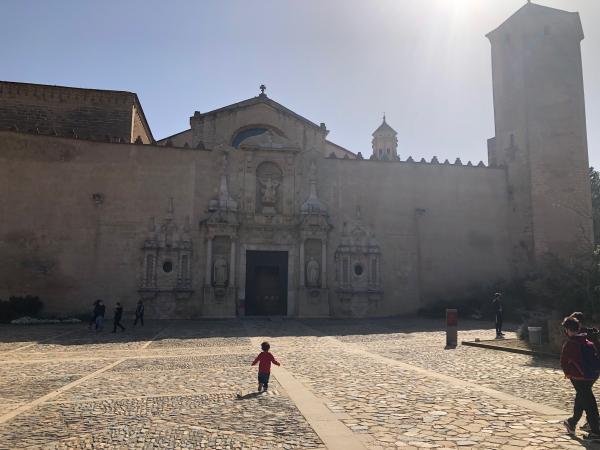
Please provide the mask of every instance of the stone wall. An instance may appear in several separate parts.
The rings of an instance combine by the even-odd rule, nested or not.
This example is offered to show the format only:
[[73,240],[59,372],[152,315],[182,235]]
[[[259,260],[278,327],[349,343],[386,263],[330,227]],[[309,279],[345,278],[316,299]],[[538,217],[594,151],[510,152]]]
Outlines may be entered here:
[[[171,148],[147,145],[111,144],[0,131],[0,257],[0,296],[34,294],[44,299],[50,313],[86,312],[95,298],[104,298],[109,306],[118,301],[133,309],[143,277],[143,246],[152,229],[160,231],[168,223],[175,224],[179,233],[188,233],[191,244],[191,296],[177,299],[162,294],[148,303],[149,316],[198,317],[210,310],[203,293],[206,269],[206,238],[202,226],[211,199],[219,197],[222,152]],[[327,251],[327,282],[334,315],[348,315],[338,303],[335,251],[347,235],[364,228],[380,250],[381,300],[363,315],[383,315],[414,312],[424,302],[457,296],[474,285],[485,285],[508,276],[507,213],[505,175],[502,169],[434,164],[325,159],[317,149],[277,159],[288,179],[284,181],[288,194],[281,206],[284,215],[297,214],[309,194],[308,162],[317,161],[317,193],[329,211],[330,228]],[[250,172],[244,149],[231,153],[228,176],[231,195],[240,202],[240,226],[237,261],[244,260],[243,249],[273,249],[280,229],[254,214],[254,174]],[[281,225],[290,253],[290,289],[298,287],[298,252],[292,225],[295,219],[290,215]],[[322,258],[318,243],[307,241],[305,255]],[[292,294],[289,313],[294,316],[299,311]],[[161,282],[167,283],[172,275],[159,271]],[[260,158],[274,159],[273,153],[265,153]],[[238,295],[243,296],[243,282],[239,282]],[[245,277],[239,267],[236,279],[241,280]]]
[[54,135],[99,141],[122,142],[133,142],[139,134],[145,142],[152,142],[152,136],[143,116],[136,94],[128,92],[71,88],[56,86],[37,85],[24,83],[0,82],[0,130],[9,130],[46,135]]
[[133,106],[132,113],[133,117],[132,122],[132,127],[131,140],[128,142],[136,142],[144,144],[148,144],[153,142],[153,138],[148,125],[145,118],[143,111],[137,102]]
[[[459,297],[474,286],[486,286],[499,280],[509,278],[509,239],[507,229],[507,200],[504,169],[440,164],[325,159],[319,171],[319,194],[329,207],[331,222],[334,226],[331,245],[332,252],[339,243],[339,233],[345,222],[355,222],[358,206],[361,221],[374,235],[375,240],[381,248],[381,272],[385,302],[380,311],[382,315],[413,312],[426,302]],[[334,260],[330,257],[330,274],[335,272]],[[333,279],[330,286],[336,285]]]
[[[194,209],[197,204],[206,205],[214,190],[208,176],[201,177],[198,167],[202,167],[210,153],[170,149],[160,151],[159,147],[127,144],[114,144],[0,132],[0,298],[36,292],[45,302],[48,312],[60,313],[87,312],[94,298],[104,298],[109,306],[121,300],[127,309],[134,308],[141,277],[143,243],[149,233],[149,221],[153,216],[159,226],[167,212],[170,196],[174,199],[175,222],[181,227],[187,216],[197,218],[200,213]],[[177,305],[185,311],[182,315],[190,317],[201,314],[199,298],[183,300]],[[202,242],[196,233],[193,267],[203,269]],[[194,286],[200,293],[203,279],[197,276],[193,280],[199,284]],[[150,304],[149,315],[157,317]]]

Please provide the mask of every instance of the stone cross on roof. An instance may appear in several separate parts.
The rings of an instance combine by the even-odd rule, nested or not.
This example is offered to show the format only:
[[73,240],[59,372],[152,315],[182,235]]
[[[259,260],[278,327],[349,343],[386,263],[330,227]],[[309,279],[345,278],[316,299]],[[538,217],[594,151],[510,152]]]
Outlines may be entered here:
[[259,87],[262,96],[267,95],[265,94],[266,86],[264,84],[261,84]]

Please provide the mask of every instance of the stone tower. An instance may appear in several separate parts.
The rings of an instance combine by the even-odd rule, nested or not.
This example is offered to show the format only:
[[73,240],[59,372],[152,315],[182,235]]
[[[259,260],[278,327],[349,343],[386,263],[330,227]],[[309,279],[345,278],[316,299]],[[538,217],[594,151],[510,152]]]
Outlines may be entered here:
[[566,12],[528,2],[501,25],[487,35],[491,43],[495,124],[495,137],[488,141],[489,164],[506,165],[510,206],[509,229],[513,250],[513,267],[520,273],[531,268],[542,255],[550,253],[565,257],[592,244],[592,223],[583,81],[580,43],[584,37],[578,13]]
[[397,152],[397,133],[392,127],[387,124],[385,115],[384,114],[382,124],[376,129],[372,135],[373,136],[372,145],[373,153],[370,159],[385,160],[398,160],[399,158]]

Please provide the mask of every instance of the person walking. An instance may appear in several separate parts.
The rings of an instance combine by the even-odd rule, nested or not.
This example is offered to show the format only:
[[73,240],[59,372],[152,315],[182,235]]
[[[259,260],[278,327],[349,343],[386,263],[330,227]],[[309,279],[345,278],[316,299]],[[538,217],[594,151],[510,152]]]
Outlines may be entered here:
[[96,310],[97,306],[100,301],[101,300],[95,300],[93,304],[93,308],[91,316],[89,323],[88,329],[91,330],[93,325],[95,325],[96,321]]
[[259,363],[258,376],[258,392],[261,392],[261,388],[265,392],[267,392],[270,375],[271,367],[271,363],[280,366],[280,364],[270,352],[270,344],[267,342],[263,342],[261,345],[261,352],[255,359],[251,365],[253,366]]
[[102,331],[103,327],[104,317],[106,309],[106,308],[101,299],[97,300],[96,305],[94,309],[95,327],[95,331],[97,332]]
[[112,333],[116,333],[117,329],[117,327],[120,327],[122,331],[125,331],[125,327],[120,323],[122,318],[123,310],[122,306],[121,306],[120,302],[117,302],[116,305],[114,313],[113,329]]
[[505,336],[502,332],[503,318],[502,295],[500,292],[494,294],[492,301],[495,311],[495,319],[496,335],[496,339],[501,339]]
[[581,334],[585,334],[587,339],[592,342],[597,350],[600,350],[600,340],[599,338],[600,332],[597,328],[591,327],[586,327],[584,324],[584,314],[581,312],[574,312],[568,317],[572,317],[578,320],[580,325],[579,332]]
[[138,320],[140,321],[142,328],[144,325],[144,305],[141,299],[137,301],[137,304],[135,314],[135,320],[133,326],[135,327],[137,324]]
[[585,333],[581,333],[579,321],[575,317],[569,316],[564,319],[562,323],[563,329],[568,339],[564,344],[561,352],[560,363],[566,378],[570,380],[576,392],[572,418],[565,419],[563,423],[567,431],[571,436],[575,436],[577,424],[585,411],[590,430],[585,439],[600,441],[600,426],[598,406],[592,389],[599,373],[597,352],[592,342],[587,339]]

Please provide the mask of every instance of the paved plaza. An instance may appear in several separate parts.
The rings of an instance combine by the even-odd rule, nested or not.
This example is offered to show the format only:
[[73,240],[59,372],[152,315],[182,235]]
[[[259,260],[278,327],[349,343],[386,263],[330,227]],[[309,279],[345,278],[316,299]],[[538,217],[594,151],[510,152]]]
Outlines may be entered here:
[[[150,322],[143,328],[128,328],[125,333],[90,332],[85,325],[0,326],[0,449],[38,448],[65,449],[93,448],[262,449],[288,448],[329,449],[495,448],[512,449],[597,448],[567,436],[561,424],[571,407],[573,391],[554,360],[466,346],[444,351],[445,335],[438,321],[396,318],[361,321],[323,320],[258,320]],[[283,365],[274,369],[268,393],[256,395],[256,369],[250,365],[264,339],[270,340],[272,352]],[[495,331],[484,322],[462,322],[458,340],[490,339]]]

